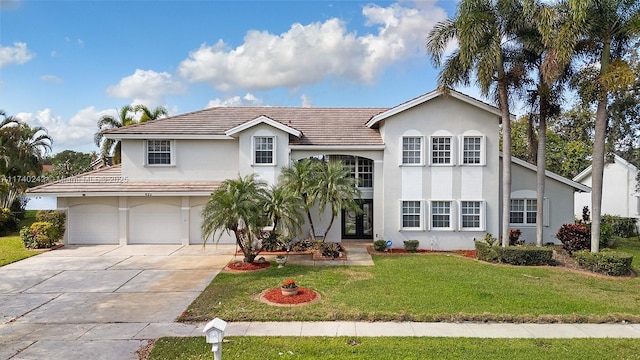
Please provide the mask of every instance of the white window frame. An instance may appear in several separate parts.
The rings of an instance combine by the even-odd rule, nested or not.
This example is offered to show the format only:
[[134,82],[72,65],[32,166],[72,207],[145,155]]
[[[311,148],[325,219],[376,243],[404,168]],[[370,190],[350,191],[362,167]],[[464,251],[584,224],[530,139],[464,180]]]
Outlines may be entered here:
[[[405,199],[399,200],[399,206],[400,210],[399,212],[400,230],[405,231],[424,231],[425,208],[423,200]],[[414,202],[418,204],[420,208],[417,214],[413,213],[408,213],[405,215],[419,215],[419,227],[404,227],[404,215],[405,217],[404,208],[404,202]]]
[[[455,202],[452,200],[430,200],[429,203],[429,218],[430,230],[439,231],[451,231],[455,229],[455,221],[456,217],[454,216],[455,212]],[[449,227],[439,227],[433,226],[435,222],[433,216],[440,216],[443,215],[448,215],[449,219]],[[433,206],[437,203],[449,203],[449,212],[446,214],[438,213],[434,212]]]
[[[485,224],[486,202],[483,200],[459,200],[459,223],[461,231],[484,231],[486,226]],[[465,215],[479,215],[479,227],[464,227],[464,219]],[[464,206],[463,206],[465,202],[470,202],[479,203],[479,214],[464,214],[464,210],[465,210]]]
[[[482,166],[486,165],[486,137],[483,135],[461,135],[459,154],[460,154],[459,164],[465,166]],[[472,138],[480,139],[479,163],[465,163],[465,141]]]
[[[510,203],[509,220],[510,225],[519,226],[536,226],[535,218],[536,219],[535,215],[533,218],[533,222],[528,222],[528,214],[533,212],[534,213],[538,212],[535,204],[534,207],[535,211],[529,211],[530,203],[537,203],[537,199],[527,198],[512,198]],[[511,213],[513,212],[511,203],[514,201],[524,201],[523,206],[523,210],[517,212],[522,212],[523,218],[523,222],[515,223],[511,221]]]
[[[275,166],[277,162],[277,137],[273,136],[268,136],[256,135],[252,137],[252,165],[257,166]],[[272,158],[270,163],[259,163],[255,160],[257,160],[257,151],[270,151],[268,150],[257,149],[256,142],[259,139],[272,139],[272,147],[271,152]]]
[[[424,166],[424,145],[425,143],[424,136],[416,135],[405,135],[401,137],[400,146],[400,162],[401,166]],[[419,154],[419,163],[404,163],[405,155],[404,143],[405,139],[418,139],[419,141],[420,149],[418,150]],[[406,150],[414,152],[417,150]]]
[[[431,135],[429,141],[429,164],[432,166],[455,166],[455,153],[456,155],[455,146],[455,138],[450,135]],[[444,163],[434,162],[434,151],[433,146],[434,148],[435,139],[449,139],[449,163]]]
[[[175,166],[175,158],[176,148],[174,140],[160,139],[146,139],[143,144],[144,144],[144,165],[150,167],[164,167]],[[169,146],[169,159],[170,159],[168,164],[153,164],[149,162],[149,153],[150,155],[149,143],[153,141],[167,142]]]

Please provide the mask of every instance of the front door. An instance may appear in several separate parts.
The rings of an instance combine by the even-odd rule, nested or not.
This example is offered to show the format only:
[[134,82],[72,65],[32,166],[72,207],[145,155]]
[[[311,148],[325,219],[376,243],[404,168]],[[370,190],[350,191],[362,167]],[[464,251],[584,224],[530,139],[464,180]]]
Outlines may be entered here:
[[367,200],[362,200],[360,204],[362,211],[358,216],[354,211],[342,210],[342,239],[373,239],[373,200],[369,199]]

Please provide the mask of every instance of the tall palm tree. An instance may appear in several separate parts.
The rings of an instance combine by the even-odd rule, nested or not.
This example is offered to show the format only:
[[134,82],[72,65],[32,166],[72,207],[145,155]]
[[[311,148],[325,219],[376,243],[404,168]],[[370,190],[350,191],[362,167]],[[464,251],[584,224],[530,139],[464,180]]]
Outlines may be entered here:
[[350,176],[350,170],[341,161],[324,163],[320,168],[317,185],[313,188],[317,198],[320,214],[328,206],[330,207],[331,217],[329,224],[325,230],[323,237],[324,242],[333,224],[336,217],[342,209],[353,211],[357,213],[361,213],[361,209],[358,201],[362,195],[357,187],[357,179]]
[[267,197],[266,184],[256,178],[255,173],[244,177],[240,176],[235,179],[225,180],[212,194],[201,214],[202,218],[201,231],[205,240],[217,233],[219,238],[225,232],[233,232],[237,243],[244,255],[244,261],[251,263],[260,251],[256,240],[262,228],[267,225],[269,219],[265,216],[264,205]]
[[133,108],[129,105],[124,105],[118,112],[118,116],[117,118],[110,115],[105,115],[100,118],[97,124],[99,130],[94,134],[94,142],[101,150],[100,156],[104,159],[109,157],[113,152],[113,163],[116,164],[120,163],[121,159],[121,146],[120,141],[113,139],[106,138],[104,133],[108,130],[119,128],[137,123],[134,117],[134,113]]
[[[512,63],[511,57],[519,45],[513,41],[519,28],[527,23],[522,17],[522,7],[519,0],[462,0],[458,5],[456,18],[445,20],[436,24],[429,34],[427,40],[427,50],[431,55],[435,66],[443,66],[438,77],[438,86],[444,90],[460,84],[470,86],[470,78],[474,75],[483,95],[487,96],[492,92],[496,98],[501,115],[503,141],[502,200],[502,246],[508,245],[511,185],[511,134],[509,100],[509,91],[522,76],[522,68]],[[458,48],[443,63],[442,59],[449,43],[454,40],[458,41]]]
[[139,122],[141,123],[158,119],[164,116],[169,115],[167,109],[163,107],[157,107],[151,111],[147,106],[140,104],[135,106],[134,111],[136,113],[142,113]]
[[282,168],[279,180],[282,186],[286,188],[291,192],[299,195],[302,203],[302,208],[305,212],[306,216],[311,228],[311,236],[313,241],[315,241],[315,226],[311,214],[311,208],[315,205],[317,198],[317,193],[314,188],[318,182],[319,167],[322,162],[306,158],[296,161],[289,167]]
[[298,194],[293,192],[282,184],[278,184],[271,187],[269,192],[267,192],[264,206],[264,210],[266,214],[271,220],[273,227],[273,236],[277,236],[278,234],[289,235],[299,231],[304,220],[302,215],[299,210],[302,208],[302,201]]
[[605,158],[606,136],[608,124],[608,103],[610,93],[633,82],[635,76],[623,56],[632,42],[640,36],[640,3],[636,0],[566,0],[566,6],[571,19],[562,31],[573,35],[569,42],[555,44],[559,54],[559,61],[566,61],[578,51],[589,56],[597,70],[596,79],[587,79],[595,88],[595,100],[596,106],[594,142],[592,160],[592,199],[591,252],[599,252],[599,246],[603,177]]

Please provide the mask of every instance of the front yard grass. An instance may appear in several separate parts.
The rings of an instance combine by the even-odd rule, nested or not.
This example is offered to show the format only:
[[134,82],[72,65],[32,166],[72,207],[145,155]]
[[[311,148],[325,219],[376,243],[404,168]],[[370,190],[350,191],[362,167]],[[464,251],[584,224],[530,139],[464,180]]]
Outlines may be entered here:
[[[228,337],[222,347],[222,358],[227,359],[528,359],[557,359],[561,360],[578,359],[602,359],[606,358],[637,359],[640,352],[640,343],[635,339],[483,339],[477,338],[367,337],[356,338],[344,337]],[[179,359],[213,359],[211,345],[206,343],[203,337],[191,338],[164,338],[157,341],[150,355],[150,360]]]
[[[25,248],[18,231],[3,237],[0,237],[0,266],[15,262],[34,255],[41,253],[41,251],[29,250]],[[36,211],[27,211],[26,214],[25,219],[20,222],[20,228],[24,226],[30,226],[35,220]]]
[[[375,266],[369,267],[320,266],[316,267],[288,265],[281,269],[274,266],[266,270],[248,273],[220,273],[179,319],[181,321],[209,321],[217,316],[228,321],[323,321],[346,320],[383,321],[465,321],[556,322],[604,322],[621,321],[640,322],[640,278],[607,278],[572,272],[555,267],[521,267],[494,265],[452,255],[432,254],[402,255],[373,256]],[[285,278],[294,278],[299,285],[316,290],[321,294],[321,301],[306,306],[296,307],[274,307],[258,301],[257,297],[264,290],[278,287]]]

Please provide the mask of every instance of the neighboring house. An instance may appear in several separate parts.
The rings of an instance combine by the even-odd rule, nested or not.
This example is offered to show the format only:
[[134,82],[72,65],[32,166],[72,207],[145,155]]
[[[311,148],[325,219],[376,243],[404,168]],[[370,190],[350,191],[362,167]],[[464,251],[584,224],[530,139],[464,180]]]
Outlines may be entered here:
[[[499,138],[500,113],[497,108],[454,91],[447,96],[436,90],[392,108],[339,108],[217,107],[107,131],[104,136],[122,141],[122,163],[78,176],[67,181],[44,185],[30,191],[35,194],[58,196],[58,208],[69,211],[66,243],[138,244],[142,243],[187,244],[201,243],[200,213],[211,192],[225,179],[254,173],[267,183],[276,183],[282,168],[299,159],[312,157],[344,161],[360,181],[362,214],[344,213],[340,215],[327,237],[328,242],[342,239],[391,240],[394,247],[402,247],[404,239],[420,239],[420,248],[443,249],[473,249],[473,238],[483,238],[487,231],[497,237],[499,232],[501,197]],[[512,227],[522,229],[528,241],[535,240],[535,167],[514,158],[513,175]],[[552,221],[545,222],[545,240],[551,241],[561,223],[573,221],[572,204],[575,191],[589,191],[588,187],[548,172],[546,205]],[[325,229],[330,217],[324,215],[317,218],[319,230]],[[301,237],[307,237],[310,229],[306,223]],[[220,242],[234,242],[233,237],[223,237]]]
[[[613,162],[605,164],[603,176],[603,183],[601,213],[631,218],[640,218],[640,194],[636,190],[638,168],[617,155],[614,156]],[[581,218],[583,209],[587,205],[591,211],[591,193],[584,194],[576,194],[575,201],[574,213],[577,218]],[[573,180],[588,186],[592,186],[592,166],[590,166],[574,177]]]

